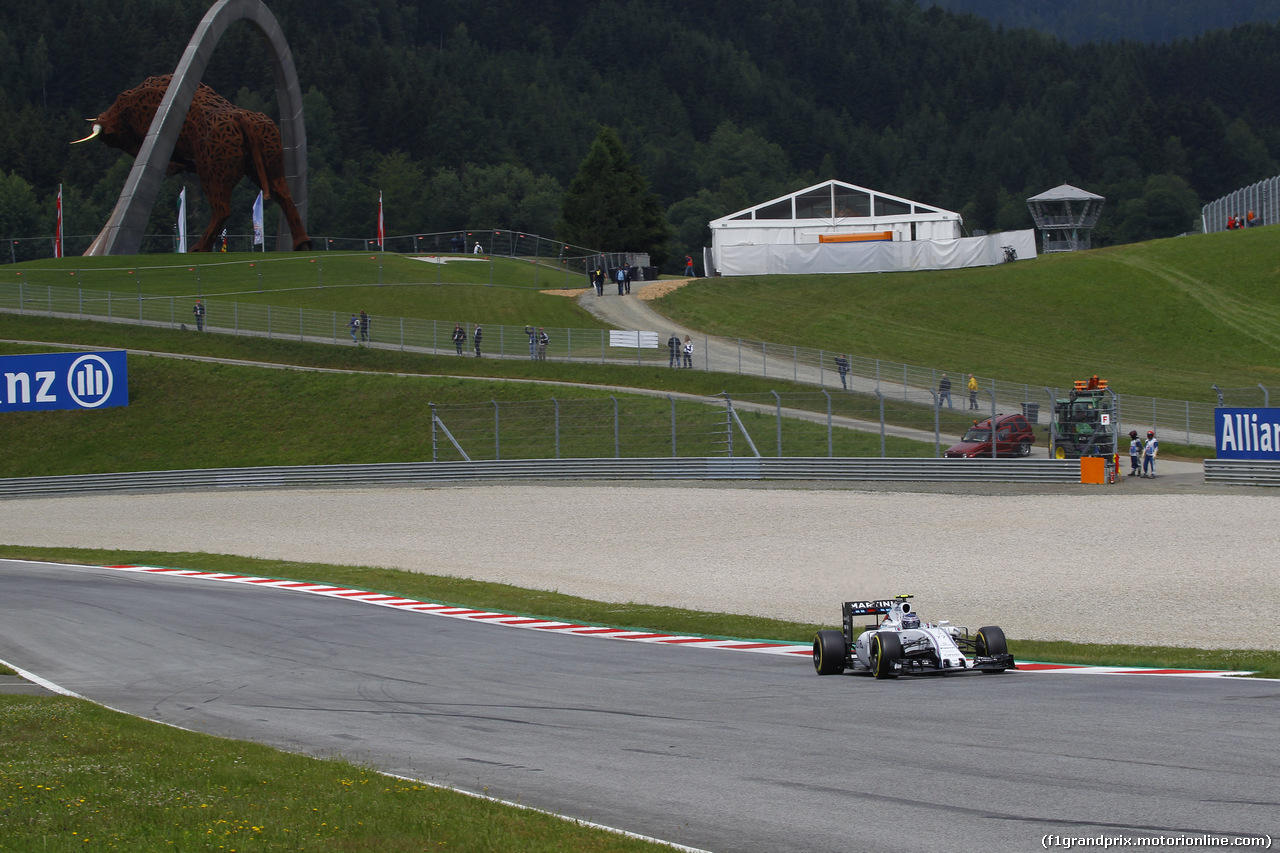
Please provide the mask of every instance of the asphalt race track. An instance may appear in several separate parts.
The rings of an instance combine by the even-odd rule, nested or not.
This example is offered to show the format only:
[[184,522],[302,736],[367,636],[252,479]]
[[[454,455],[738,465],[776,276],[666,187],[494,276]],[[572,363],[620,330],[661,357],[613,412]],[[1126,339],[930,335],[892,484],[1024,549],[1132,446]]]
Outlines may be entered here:
[[1152,676],[1011,673],[879,682],[862,676],[816,677],[807,659],[620,642],[475,623],[282,590],[88,568],[0,561],[0,659],[116,709],[212,733],[350,760],[713,851],[1040,850],[1042,836],[1277,835],[1280,811],[1280,682]]

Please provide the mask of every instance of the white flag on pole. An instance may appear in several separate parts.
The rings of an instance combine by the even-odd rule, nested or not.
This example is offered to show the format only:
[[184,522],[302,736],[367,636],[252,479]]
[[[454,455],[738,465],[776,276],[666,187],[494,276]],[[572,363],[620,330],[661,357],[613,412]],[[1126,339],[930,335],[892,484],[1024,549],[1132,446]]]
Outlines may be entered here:
[[187,253],[187,235],[185,186],[183,187],[179,195],[178,216],[177,226],[178,240],[177,253]]
[[55,258],[62,258],[64,255],[64,235],[63,212],[63,192],[62,185],[59,184],[56,202],[56,223],[55,246]]
[[263,221],[263,193],[260,191],[254,203],[252,211],[253,221],[253,245],[263,245],[265,250],[264,228]]

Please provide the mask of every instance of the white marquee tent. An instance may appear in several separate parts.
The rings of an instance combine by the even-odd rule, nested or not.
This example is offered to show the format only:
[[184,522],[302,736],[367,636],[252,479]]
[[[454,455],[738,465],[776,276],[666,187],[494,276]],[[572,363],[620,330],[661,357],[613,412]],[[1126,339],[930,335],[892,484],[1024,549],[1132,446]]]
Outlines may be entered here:
[[1034,232],[1027,231],[964,239],[960,214],[839,181],[831,180],[729,215],[710,222],[713,238],[708,267],[723,275],[861,272],[954,268],[1001,263],[1005,246],[1013,245],[1019,258],[1035,257]]

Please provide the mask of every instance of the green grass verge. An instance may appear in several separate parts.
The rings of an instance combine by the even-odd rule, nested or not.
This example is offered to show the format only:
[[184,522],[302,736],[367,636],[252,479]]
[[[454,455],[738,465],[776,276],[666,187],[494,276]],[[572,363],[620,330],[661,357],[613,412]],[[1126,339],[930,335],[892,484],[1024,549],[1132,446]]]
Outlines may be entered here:
[[24,851],[121,850],[136,853],[179,850],[266,851],[313,851],[389,853],[430,850],[471,851],[515,850],[638,853],[672,848],[580,826],[554,817],[379,774],[342,760],[307,758],[245,741],[229,740],[168,727],[75,699],[11,696],[0,701],[0,850]]
[[[201,553],[133,552],[0,545],[0,557],[103,565],[118,564],[156,565],[324,583],[486,610],[647,631],[756,640],[809,643],[819,628],[839,627],[837,618],[825,626],[733,614],[711,613],[633,603],[610,603],[496,583],[388,569],[303,563]],[[1256,650],[1221,650],[1149,646],[1092,644],[1010,639],[1010,649],[1016,659],[1047,662],[1190,669],[1251,670],[1264,677],[1280,677],[1280,652]],[[833,615],[838,616],[838,602],[833,602]]]

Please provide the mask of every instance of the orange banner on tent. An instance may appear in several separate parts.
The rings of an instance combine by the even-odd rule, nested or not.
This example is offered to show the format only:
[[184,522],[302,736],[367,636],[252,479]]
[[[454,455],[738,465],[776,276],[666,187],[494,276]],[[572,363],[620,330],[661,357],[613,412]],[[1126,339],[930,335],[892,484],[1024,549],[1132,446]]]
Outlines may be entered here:
[[834,243],[880,241],[892,241],[893,231],[880,231],[876,232],[845,234],[819,235],[819,243]]

